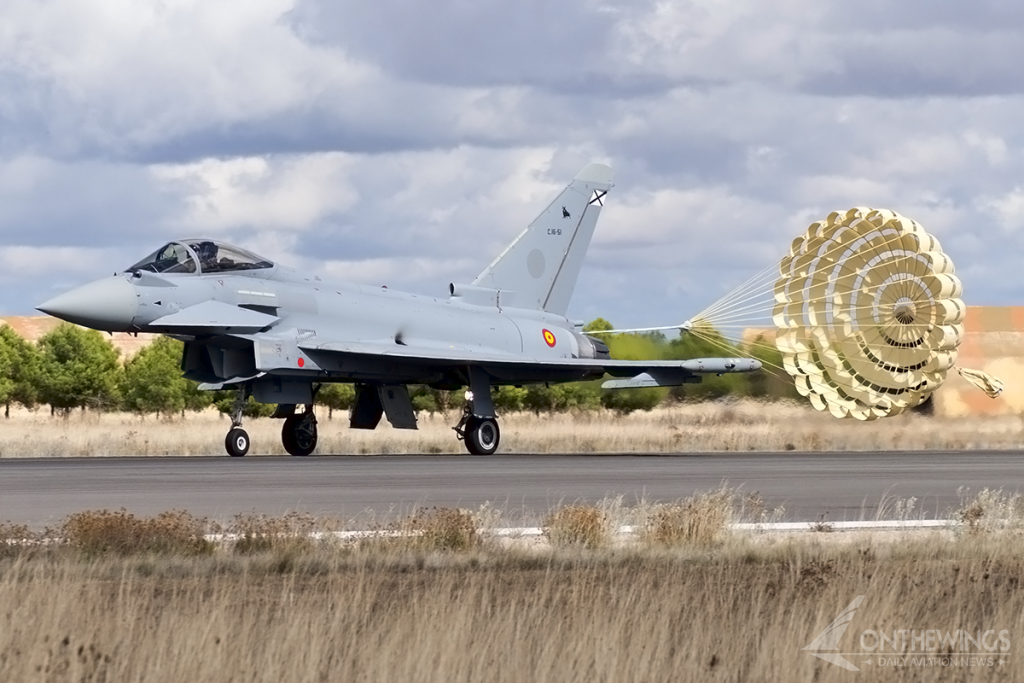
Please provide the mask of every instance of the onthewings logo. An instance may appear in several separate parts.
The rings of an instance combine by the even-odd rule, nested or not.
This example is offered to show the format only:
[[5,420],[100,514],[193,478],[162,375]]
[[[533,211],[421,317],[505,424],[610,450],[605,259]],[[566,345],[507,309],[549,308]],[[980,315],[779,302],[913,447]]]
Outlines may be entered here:
[[866,596],[860,594],[808,645],[801,649],[816,657],[851,671],[861,671],[846,656],[857,658],[860,666],[895,667],[951,666],[958,667],[993,667],[1009,664],[1011,643],[1009,630],[979,629],[894,628],[888,631],[868,629],[861,632],[853,647],[841,653],[839,644]]
[[840,639],[844,634],[852,621],[856,611],[864,600],[865,595],[859,595],[852,601],[848,607],[807,646],[802,649],[807,651],[814,656],[852,671],[859,671],[861,670],[841,655],[845,653],[840,653],[838,645]]

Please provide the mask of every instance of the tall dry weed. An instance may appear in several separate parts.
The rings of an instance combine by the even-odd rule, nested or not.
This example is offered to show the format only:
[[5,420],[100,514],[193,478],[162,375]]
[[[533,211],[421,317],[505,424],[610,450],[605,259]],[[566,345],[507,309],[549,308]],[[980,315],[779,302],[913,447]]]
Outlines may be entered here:
[[444,507],[416,508],[411,514],[382,523],[372,524],[366,536],[358,540],[357,547],[363,556],[403,556],[409,553],[455,552],[468,550],[480,544],[478,515],[471,511]]
[[715,491],[698,493],[679,502],[658,505],[650,512],[642,532],[642,538],[645,542],[668,546],[692,545],[699,546],[708,546],[721,541],[733,517],[735,494],[733,490],[724,487]]
[[78,512],[67,517],[60,529],[60,539],[69,546],[89,555],[177,554],[182,555],[199,555],[212,553],[215,545],[204,537],[212,526],[207,519],[196,517],[185,511],[177,510],[163,512],[152,518],[137,517],[123,508],[116,511],[103,510]]
[[783,504],[773,508],[768,508],[762,495],[757,491],[743,492],[738,489],[734,492],[739,501],[739,510],[734,516],[734,521],[740,521],[755,524],[768,524],[781,521],[785,515],[785,508]]
[[543,521],[542,532],[553,548],[576,548],[597,549],[607,546],[610,540],[611,531],[607,514],[597,507],[586,505],[569,505],[555,510]]
[[467,550],[475,546],[479,541],[476,519],[471,511],[443,507],[417,511],[409,523],[409,527],[417,533],[420,544],[429,550],[446,551],[454,551]]
[[957,491],[961,501],[959,507],[955,512],[954,518],[961,522],[969,534],[989,534],[1001,532],[1024,533],[1024,497],[1019,493],[1007,494],[1001,489],[996,490],[984,488],[973,496],[968,488],[962,487]]
[[0,558],[21,556],[38,548],[41,543],[45,542],[45,534],[31,530],[28,526],[19,524],[0,523]]
[[268,552],[297,554],[309,551],[315,546],[314,533],[318,527],[318,520],[309,514],[292,511],[278,517],[261,514],[242,514],[236,515],[226,529],[226,538],[233,539],[232,548],[237,554],[248,554]]

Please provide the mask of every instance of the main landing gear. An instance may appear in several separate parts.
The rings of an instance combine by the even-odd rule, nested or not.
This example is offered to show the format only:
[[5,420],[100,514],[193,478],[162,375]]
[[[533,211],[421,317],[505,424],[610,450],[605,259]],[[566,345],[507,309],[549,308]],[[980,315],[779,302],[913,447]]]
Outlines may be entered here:
[[[316,448],[318,437],[317,422],[312,404],[307,404],[302,413],[294,412],[295,406],[287,406],[290,413],[284,421],[282,432],[282,442],[286,451],[293,456],[307,456]],[[250,391],[247,387],[238,388],[233,408],[231,427],[225,439],[225,449],[231,457],[242,457],[248,453],[250,446],[249,435],[241,426]]]
[[496,452],[500,441],[500,434],[491,397],[489,377],[477,368],[468,368],[470,389],[466,393],[466,403],[460,423],[454,428],[459,439],[464,441],[467,449],[472,455],[490,455]]
[[291,456],[307,456],[316,448],[318,438],[317,422],[312,405],[306,405],[303,413],[294,413],[285,419],[282,430],[282,441],[285,449]]
[[468,403],[459,424],[454,428],[460,440],[464,440],[467,450],[474,455],[490,455],[496,452],[500,439],[500,431],[495,417],[481,417],[473,415]]

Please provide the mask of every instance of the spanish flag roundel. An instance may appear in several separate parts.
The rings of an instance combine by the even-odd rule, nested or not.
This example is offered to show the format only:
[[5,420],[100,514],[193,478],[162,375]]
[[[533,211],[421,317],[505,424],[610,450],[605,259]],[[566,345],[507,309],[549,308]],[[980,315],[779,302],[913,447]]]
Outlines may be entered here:
[[548,329],[543,329],[543,337],[546,343],[550,347],[554,347],[556,344],[556,339],[554,334]]

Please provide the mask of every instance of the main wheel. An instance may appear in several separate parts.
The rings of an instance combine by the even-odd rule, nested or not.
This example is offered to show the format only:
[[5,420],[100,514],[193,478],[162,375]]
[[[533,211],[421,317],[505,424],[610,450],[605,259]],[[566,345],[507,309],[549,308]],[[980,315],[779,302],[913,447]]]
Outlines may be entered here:
[[316,419],[312,412],[294,414],[285,420],[282,430],[282,442],[285,449],[291,456],[306,456],[313,452],[317,444],[318,436]]
[[468,451],[474,455],[490,455],[496,452],[500,439],[500,432],[495,418],[487,418],[471,417],[465,429],[465,441]]
[[247,432],[241,428],[232,428],[228,433],[225,440],[225,447],[228,454],[233,457],[242,457],[246,455],[250,447],[250,441]]

